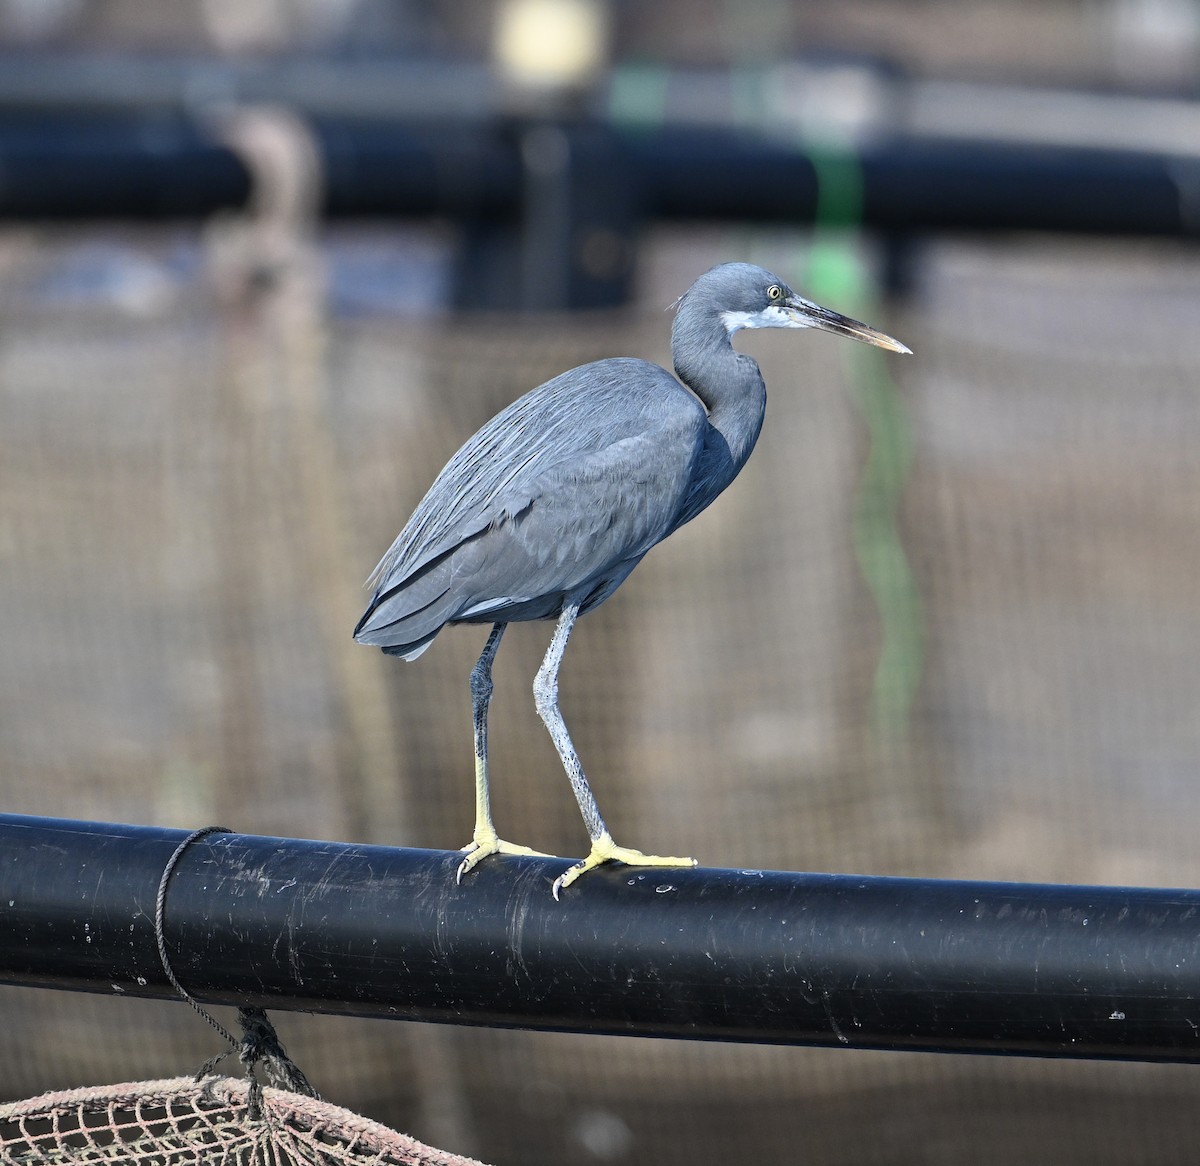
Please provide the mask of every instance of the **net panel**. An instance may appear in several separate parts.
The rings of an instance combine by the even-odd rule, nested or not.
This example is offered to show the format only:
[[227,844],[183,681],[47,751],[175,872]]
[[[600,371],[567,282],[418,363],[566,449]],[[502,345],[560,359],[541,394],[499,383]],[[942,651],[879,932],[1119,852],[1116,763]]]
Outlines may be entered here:
[[[882,623],[855,548],[856,505],[869,444],[844,347],[831,337],[760,333],[738,344],[761,360],[771,394],[764,437],[742,478],[707,513],[652,553],[612,601],[580,623],[562,669],[562,705],[601,805],[619,841],[720,865],[1039,880],[1196,885],[1200,862],[1192,839],[1200,673],[1200,341],[1190,325],[1200,307],[1200,260],[1176,248],[1014,240],[999,248],[940,242],[922,255],[918,298],[875,322],[912,345],[916,357],[890,362],[914,454],[897,520],[922,605],[923,662],[906,736],[883,747],[870,728]],[[579,362],[620,351],[668,361],[666,304],[708,263],[739,254],[789,274],[803,270],[804,238],[791,234],[655,233],[641,258],[642,293],[634,310],[579,319],[397,318],[339,295],[342,250],[371,246],[372,235],[334,233],[323,241],[331,290],[297,318],[258,300],[233,309],[214,292],[205,236],[168,228],[120,232],[0,231],[0,778],[8,810],[193,826],[217,820],[244,831],[458,847],[471,831],[470,709],[466,681],[484,630],[452,629],[415,665],[390,661],[348,640],[366,597],[359,585],[438,468],[465,436],[526,387]],[[632,1041],[276,1016],[290,1051],[325,1095],[440,1146],[500,1162],[672,1162],[804,1153],[811,1162],[1008,1161],[1051,1145],[1057,1162],[1184,1161],[1197,1136],[1191,1067],[1062,1064]],[[212,1054],[211,1036],[177,1005],[4,989],[0,1096],[181,1070]],[[577,813],[528,692],[549,628],[513,627],[497,660],[492,736],[497,826],[515,841],[574,856],[585,842]],[[388,236],[397,269],[424,269],[431,243]],[[297,368],[297,329],[314,345]]]
[[441,1152],[365,1118],[315,1098],[266,1087],[252,1101],[246,1080],[178,1078],[50,1093],[22,1102],[0,1106],[0,1161],[28,1166],[198,1166],[214,1162],[269,1166],[473,1166],[474,1160]]

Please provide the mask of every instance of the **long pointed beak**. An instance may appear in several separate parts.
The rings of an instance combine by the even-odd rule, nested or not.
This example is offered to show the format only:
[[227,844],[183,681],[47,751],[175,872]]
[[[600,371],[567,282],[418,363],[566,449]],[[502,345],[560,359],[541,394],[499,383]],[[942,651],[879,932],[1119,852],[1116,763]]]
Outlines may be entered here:
[[902,354],[911,354],[912,350],[897,340],[859,321],[793,295],[786,302],[785,310],[798,327],[813,327]]

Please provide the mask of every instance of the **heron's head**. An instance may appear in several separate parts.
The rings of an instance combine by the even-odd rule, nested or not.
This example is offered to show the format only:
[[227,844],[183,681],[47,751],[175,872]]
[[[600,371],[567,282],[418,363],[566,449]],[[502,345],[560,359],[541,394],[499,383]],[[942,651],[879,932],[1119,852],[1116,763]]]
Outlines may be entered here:
[[698,307],[703,306],[718,316],[730,336],[741,329],[772,328],[817,328],[900,353],[912,353],[909,348],[893,338],[859,321],[825,308],[798,295],[783,281],[765,269],[749,263],[726,263],[713,268],[700,277],[681,300],[681,305],[690,302]]

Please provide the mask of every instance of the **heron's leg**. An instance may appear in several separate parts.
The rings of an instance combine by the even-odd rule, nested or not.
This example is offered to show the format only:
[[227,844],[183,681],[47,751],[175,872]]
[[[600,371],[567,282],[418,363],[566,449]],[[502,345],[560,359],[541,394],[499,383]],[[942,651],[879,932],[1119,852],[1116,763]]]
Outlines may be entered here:
[[530,855],[541,855],[536,850],[506,842],[498,837],[492,821],[488,769],[487,724],[488,709],[493,689],[492,664],[505,628],[506,623],[498,623],[493,626],[482,652],[471,673],[470,682],[472,697],[474,733],[476,819],[472,842],[462,849],[468,853],[457,869],[457,881],[484,858],[494,853]]
[[565,607],[558,621],[545,657],[536,675],[533,688],[536,708],[551,736],[573,790],[591,842],[590,854],[563,873],[553,884],[553,896],[558,899],[560,891],[588,871],[606,862],[617,861],[636,866],[696,866],[696,859],[649,855],[634,849],[617,846],[609,833],[590,788],[558,706],[558,674],[567,641],[579,611],[579,606],[576,602]]

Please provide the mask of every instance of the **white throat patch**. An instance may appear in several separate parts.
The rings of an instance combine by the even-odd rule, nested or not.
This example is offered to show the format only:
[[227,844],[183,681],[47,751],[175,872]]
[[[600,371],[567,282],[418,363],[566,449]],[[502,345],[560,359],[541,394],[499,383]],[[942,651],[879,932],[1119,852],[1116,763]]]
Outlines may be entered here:
[[729,336],[742,329],[777,328],[803,328],[811,326],[779,305],[771,305],[757,312],[726,311],[721,313],[721,321]]

